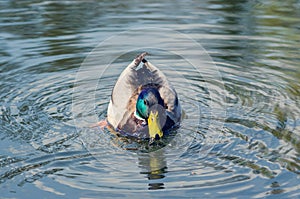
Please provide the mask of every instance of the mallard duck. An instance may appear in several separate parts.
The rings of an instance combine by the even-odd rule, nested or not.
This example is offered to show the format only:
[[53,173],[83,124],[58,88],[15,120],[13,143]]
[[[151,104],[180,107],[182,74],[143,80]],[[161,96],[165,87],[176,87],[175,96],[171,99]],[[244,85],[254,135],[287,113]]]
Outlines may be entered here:
[[[127,135],[134,136],[140,138],[150,138],[150,142],[163,137],[170,128],[178,127],[181,121],[181,108],[176,91],[171,85],[164,74],[160,70],[145,59],[146,53],[142,53],[135,58],[125,69],[121,74],[116,83],[112,91],[111,97],[107,112],[107,123],[117,131]],[[142,61],[142,66],[139,65]]]

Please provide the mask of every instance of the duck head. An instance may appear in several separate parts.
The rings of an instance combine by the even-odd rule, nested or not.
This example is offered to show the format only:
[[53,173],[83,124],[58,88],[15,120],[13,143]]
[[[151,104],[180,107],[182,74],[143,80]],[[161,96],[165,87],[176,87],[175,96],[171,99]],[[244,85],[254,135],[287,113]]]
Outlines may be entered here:
[[164,124],[166,120],[166,113],[163,100],[160,95],[158,90],[155,88],[146,88],[141,91],[141,92],[138,97],[136,105],[136,114],[147,122],[149,130],[150,144],[154,142],[154,140],[160,139],[163,135],[162,127]]

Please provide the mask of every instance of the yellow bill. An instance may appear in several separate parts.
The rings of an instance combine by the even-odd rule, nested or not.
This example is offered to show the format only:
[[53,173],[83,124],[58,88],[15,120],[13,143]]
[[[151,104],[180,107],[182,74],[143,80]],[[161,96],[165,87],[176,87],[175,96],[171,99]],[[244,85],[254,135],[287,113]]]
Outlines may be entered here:
[[155,139],[157,135],[158,135],[160,139],[163,135],[163,133],[161,129],[160,124],[158,113],[158,111],[155,111],[153,114],[153,111],[150,111],[150,114],[148,118],[148,124],[150,139],[153,140]]

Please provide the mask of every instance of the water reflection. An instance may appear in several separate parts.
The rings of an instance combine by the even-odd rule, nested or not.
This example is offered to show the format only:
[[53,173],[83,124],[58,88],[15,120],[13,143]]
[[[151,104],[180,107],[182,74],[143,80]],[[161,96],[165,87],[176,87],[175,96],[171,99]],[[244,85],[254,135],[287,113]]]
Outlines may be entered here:
[[146,175],[149,181],[149,185],[148,190],[165,189],[163,181],[159,180],[165,178],[165,173],[167,173],[167,163],[164,154],[164,150],[159,150],[154,152],[148,153],[139,154],[138,159],[138,163],[141,170],[140,174]]

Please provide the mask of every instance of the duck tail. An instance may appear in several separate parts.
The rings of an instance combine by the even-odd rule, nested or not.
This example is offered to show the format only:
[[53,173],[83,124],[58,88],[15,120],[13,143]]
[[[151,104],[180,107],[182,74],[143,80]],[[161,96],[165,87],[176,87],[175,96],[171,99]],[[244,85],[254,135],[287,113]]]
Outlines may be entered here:
[[138,55],[137,56],[134,60],[134,63],[137,67],[140,63],[141,62],[146,63],[147,61],[145,58],[146,55],[150,55],[146,52],[145,52],[143,53],[142,53]]

